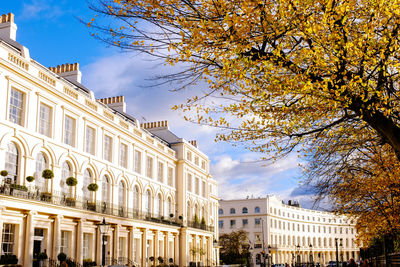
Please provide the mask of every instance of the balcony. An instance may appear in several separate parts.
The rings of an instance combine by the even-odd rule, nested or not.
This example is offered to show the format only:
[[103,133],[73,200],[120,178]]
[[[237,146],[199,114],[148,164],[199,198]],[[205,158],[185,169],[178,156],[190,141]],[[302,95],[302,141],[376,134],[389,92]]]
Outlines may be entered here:
[[[31,201],[35,201],[39,203],[45,203],[63,207],[67,207],[85,211],[91,211],[100,214],[116,216],[124,218],[128,218],[146,221],[175,226],[179,227],[184,226],[181,219],[174,217],[166,217],[145,212],[135,209],[128,209],[124,206],[114,205],[104,202],[98,201],[94,202],[89,199],[78,197],[73,198],[69,195],[61,192],[53,191],[53,193],[49,193],[36,188],[33,190],[23,186],[12,185],[4,183],[6,184],[0,185],[0,195],[13,197],[21,199],[26,199]],[[214,231],[213,227],[198,223],[192,222],[188,222],[187,226],[208,231]]]

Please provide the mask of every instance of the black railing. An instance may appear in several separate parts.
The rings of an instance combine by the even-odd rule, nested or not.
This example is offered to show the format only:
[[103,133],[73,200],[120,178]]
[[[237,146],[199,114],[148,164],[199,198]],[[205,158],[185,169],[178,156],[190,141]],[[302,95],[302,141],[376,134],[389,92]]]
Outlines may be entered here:
[[[70,194],[57,191],[53,191],[53,193],[42,191],[38,189],[25,191],[26,190],[19,190],[12,188],[7,184],[0,185],[0,195],[4,195],[36,201],[43,202],[55,205],[74,208],[87,211],[90,211],[103,214],[116,216],[125,218],[129,218],[176,226],[183,226],[181,219],[168,216],[166,217],[134,209],[128,209],[125,207],[118,205],[112,205],[108,203],[99,201],[94,202],[84,198],[78,197],[71,197]],[[188,227],[200,229],[208,231],[214,231],[214,227],[192,221],[188,221],[187,225]]]

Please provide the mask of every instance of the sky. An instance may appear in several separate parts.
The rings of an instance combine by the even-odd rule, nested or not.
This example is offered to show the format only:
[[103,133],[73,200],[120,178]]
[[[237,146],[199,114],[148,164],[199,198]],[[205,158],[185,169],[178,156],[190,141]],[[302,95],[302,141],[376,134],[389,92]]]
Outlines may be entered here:
[[46,67],[78,62],[82,73],[82,84],[94,91],[96,98],[124,95],[127,103],[127,112],[142,122],[151,121],[167,120],[171,131],[187,140],[197,140],[200,150],[209,156],[211,163],[210,171],[219,184],[219,195],[221,199],[253,198],[264,197],[269,194],[274,194],[286,201],[290,199],[298,200],[303,207],[309,208],[313,206],[312,194],[299,184],[301,171],[297,165],[301,162],[295,154],[271,164],[267,164],[259,161],[260,155],[254,153],[247,150],[242,146],[234,147],[227,143],[214,141],[217,129],[205,126],[201,126],[185,121],[181,112],[171,110],[172,105],[183,103],[187,97],[191,95],[191,90],[176,92],[172,92],[175,86],[168,84],[160,86],[149,87],[152,78],[167,73],[173,72],[173,68],[166,66],[143,55],[130,54],[109,46],[93,38],[90,34],[90,29],[78,19],[88,21],[96,15],[89,9],[86,0],[14,0],[3,1],[0,7],[1,14],[13,12],[17,26],[17,41],[29,49],[31,57]]

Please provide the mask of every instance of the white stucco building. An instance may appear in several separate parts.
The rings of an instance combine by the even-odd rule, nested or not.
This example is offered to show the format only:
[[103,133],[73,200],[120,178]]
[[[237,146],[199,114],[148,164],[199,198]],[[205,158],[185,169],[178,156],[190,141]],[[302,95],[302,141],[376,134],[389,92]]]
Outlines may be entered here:
[[299,262],[327,263],[336,260],[336,240],[338,244],[339,260],[359,259],[359,249],[355,242],[355,230],[353,221],[343,216],[337,216],[332,213],[301,208],[297,202],[284,203],[275,196],[268,196],[264,198],[256,198],[232,200],[221,200],[219,210],[219,231],[220,235],[234,231],[243,230],[247,232],[252,254],[253,264],[260,264],[258,258],[262,261],[261,251],[263,251],[271,257],[271,263],[292,264]]
[[[65,64],[52,68],[46,68],[30,57],[28,48],[16,42],[16,27],[13,14],[0,16],[0,170],[7,170],[9,175],[0,178],[0,231],[1,255],[8,254],[17,255],[19,265],[32,266],[40,252],[45,252],[51,261],[56,260],[59,253],[63,252],[75,262],[82,264],[83,260],[90,260],[102,264],[102,237],[105,236],[106,264],[136,264],[142,266],[155,266],[166,260],[185,267],[191,262],[202,262],[212,266],[218,259],[218,252],[213,245],[213,241],[218,238],[217,217],[218,202],[216,181],[209,175],[209,159],[197,146],[196,141],[187,141],[174,135],[169,129],[166,121],[140,124],[138,120],[126,113],[126,104],[122,96],[102,99],[96,99],[92,91],[81,85],[81,74],[78,64]],[[107,232],[102,235],[98,225],[104,219],[110,226]],[[47,180],[41,176],[44,169],[53,170],[54,178]],[[67,186],[67,177],[74,177],[78,182],[76,186]],[[88,190],[88,184],[98,184],[98,190],[94,192]],[[34,181],[28,182],[26,176],[36,177]],[[194,221],[195,214],[200,221]]]

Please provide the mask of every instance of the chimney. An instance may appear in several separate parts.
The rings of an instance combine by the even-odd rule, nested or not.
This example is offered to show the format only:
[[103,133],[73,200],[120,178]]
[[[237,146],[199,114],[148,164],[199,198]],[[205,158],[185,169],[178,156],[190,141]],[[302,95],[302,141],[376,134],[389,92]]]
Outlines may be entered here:
[[10,40],[16,41],[16,36],[17,26],[14,22],[14,14],[12,13],[7,13],[9,14],[5,14],[1,15],[0,20],[0,38],[7,40],[12,39]]
[[155,128],[160,129],[164,128],[168,129],[168,121],[164,120],[166,121],[150,122],[143,123],[139,126],[142,128],[147,129],[153,129]]
[[198,148],[197,141],[198,140],[192,140],[188,142],[190,143],[190,144],[197,148]]
[[124,96],[118,96],[114,97],[111,97],[100,99],[97,100],[99,101],[107,106],[116,110],[123,113],[126,113],[126,104],[124,100]]
[[69,63],[65,64],[59,65],[56,67],[49,67],[50,70],[69,81],[74,82],[81,83],[82,74],[79,69],[79,63],[67,64]]

